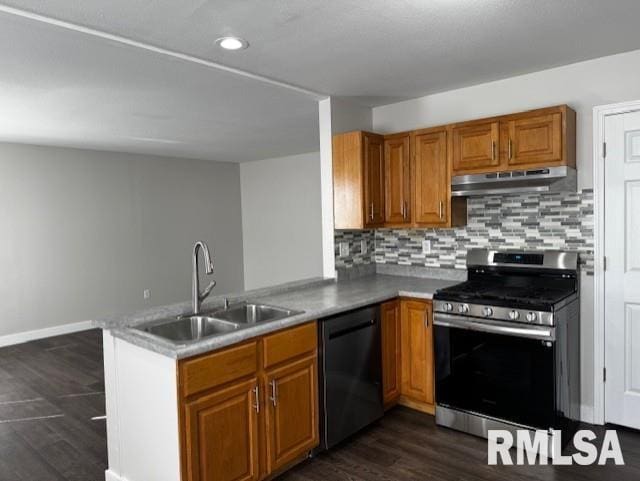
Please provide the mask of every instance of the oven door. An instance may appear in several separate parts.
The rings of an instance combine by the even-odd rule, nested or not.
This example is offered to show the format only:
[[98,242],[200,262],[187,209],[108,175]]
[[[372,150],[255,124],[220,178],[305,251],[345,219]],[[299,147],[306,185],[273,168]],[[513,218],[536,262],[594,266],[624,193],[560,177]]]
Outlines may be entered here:
[[523,325],[458,316],[441,313],[434,313],[436,366],[436,401],[439,405],[530,427],[547,429],[555,425],[555,332],[553,328]]

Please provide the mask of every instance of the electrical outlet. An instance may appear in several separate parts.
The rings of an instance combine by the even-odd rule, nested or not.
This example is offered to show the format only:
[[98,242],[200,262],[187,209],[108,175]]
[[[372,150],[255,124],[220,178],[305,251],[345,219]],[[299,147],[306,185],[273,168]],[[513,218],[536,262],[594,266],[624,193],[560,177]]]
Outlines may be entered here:
[[366,240],[364,239],[362,240],[361,241],[361,254],[366,254],[368,251],[368,245]]
[[149,289],[145,289],[143,292],[143,298],[145,299],[149,299],[151,296],[151,290]]
[[349,254],[349,246],[348,242],[340,242],[339,247],[339,253],[340,257],[347,257]]
[[430,254],[431,252],[431,241],[426,239],[422,241],[422,253],[425,254]]

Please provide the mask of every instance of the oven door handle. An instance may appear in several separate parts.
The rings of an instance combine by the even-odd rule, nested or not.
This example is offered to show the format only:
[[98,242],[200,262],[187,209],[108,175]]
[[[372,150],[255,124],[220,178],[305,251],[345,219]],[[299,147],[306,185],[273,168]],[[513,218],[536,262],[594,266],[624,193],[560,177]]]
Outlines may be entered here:
[[516,327],[509,325],[469,320],[468,318],[442,313],[434,313],[434,325],[437,326],[455,328],[488,333],[543,340],[550,341],[555,341],[555,328],[543,328],[535,326],[527,327]]

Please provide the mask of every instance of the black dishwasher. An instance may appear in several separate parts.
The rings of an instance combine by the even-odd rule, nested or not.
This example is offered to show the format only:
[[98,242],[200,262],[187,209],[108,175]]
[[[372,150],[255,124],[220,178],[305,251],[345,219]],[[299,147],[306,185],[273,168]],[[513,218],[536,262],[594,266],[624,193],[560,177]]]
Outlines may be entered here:
[[319,324],[320,336],[320,423],[320,449],[328,449],[383,416],[380,320],[380,307],[376,305],[352,311],[322,320]]

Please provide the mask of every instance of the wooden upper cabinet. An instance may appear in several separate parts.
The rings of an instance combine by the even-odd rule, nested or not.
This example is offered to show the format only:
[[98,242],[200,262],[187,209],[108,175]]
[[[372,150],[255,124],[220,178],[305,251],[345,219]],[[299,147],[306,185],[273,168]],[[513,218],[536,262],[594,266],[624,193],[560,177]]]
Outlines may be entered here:
[[333,157],[334,213],[335,229],[360,229],[379,226],[384,223],[384,141],[382,136],[362,131],[357,131],[334,135],[332,143]]
[[365,183],[364,190],[365,218],[364,223],[365,227],[373,227],[382,225],[384,223],[385,203],[384,152],[384,141],[382,136],[368,133],[363,133],[364,145],[364,177]]
[[268,472],[272,473],[287,465],[317,446],[319,441],[318,416],[317,359],[315,355],[268,371],[266,377],[266,391],[268,402],[266,417],[267,433],[267,454]]
[[498,121],[486,122],[481,121],[466,123],[452,128],[452,153],[453,175],[492,171],[497,169],[500,163],[499,152],[500,129]]
[[413,215],[415,224],[424,225],[444,226],[448,224],[450,180],[448,169],[447,146],[447,130],[439,130],[415,134],[413,138],[414,159],[413,180],[414,202]]
[[383,397],[385,408],[391,407],[398,399],[400,395],[401,369],[401,358],[400,303],[396,300],[382,304],[381,309],[381,333],[382,355],[382,375]]
[[254,378],[202,396],[185,404],[186,452],[186,460],[185,481],[244,481],[257,480],[259,476],[258,404],[257,393],[258,380]]
[[408,299],[402,299],[401,304],[401,332],[402,340],[401,345],[402,365],[401,395],[426,408],[434,405],[434,362],[433,339],[432,304],[428,301],[424,301]]
[[409,133],[385,136],[384,143],[385,199],[385,224],[403,225],[411,222],[411,186],[410,137]]
[[575,112],[567,107],[563,106],[555,108],[514,115],[501,123],[501,141],[503,145],[502,152],[504,170],[522,169],[563,165],[575,166]]
[[334,208],[334,220],[336,229],[360,229],[364,227],[364,171],[362,145],[362,132],[350,132],[342,134],[335,135],[332,140],[333,174]]
[[466,224],[466,198],[451,196],[451,176],[562,166],[576,167],[576,113],[565,105],[519,113],[384,136],[360,131],[339,134],[333,137],[334,215],[336,229],[358,229],[382,227],[452,227]]

